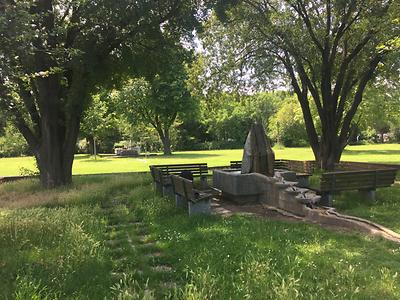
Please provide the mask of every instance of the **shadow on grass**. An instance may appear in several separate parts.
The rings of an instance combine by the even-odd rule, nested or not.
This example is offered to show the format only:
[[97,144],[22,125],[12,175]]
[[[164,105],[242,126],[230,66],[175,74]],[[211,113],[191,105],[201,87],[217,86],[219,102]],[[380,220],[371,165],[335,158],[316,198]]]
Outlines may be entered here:
[[[198,159],[210,157],[216,157],[223,156],[220,154],[215,154],[201,153],[195,154],[197,153],[176,153],[178,154],[166,155],[161,155],[155,156],[155,158],[160,159],[169,159],[173,158],[180,159]],[[152,158],[151,156],[148,158]]]
[[[296,224],[251,217],[236,216],[225,219],[217,217],[207,217],[188,218],[185,216],[173,216],[161,219],[156,225],[161,240],[167,243],[170,263],[177,267],[178,273],[184,274],[189,269],[195,274],[206,271],[213,280],[210,288],[217,287],[214,291],[216,298],[245,298],[247,292],[255,298],[282,298],[286,289],[289,293],[288,298],[297,293],[304,296],[319,294],[320,299],[329,299],[333,294],[340,298],[357,294],[356,287],[362,287],[360,294],[368,297],[381,294],[393,299],[395,292],[391,290],[385,291],[385,278],[379,278],[382,268],[386,268],[392,276],[400,266],[395,254],[387,252],[391,248],[396,248],[395,244],[379,239],[370,240],[358,234],[344,234],[321,229],[318,225]],[[282,275],[285,279],[287,285],[280,290]],[[377,275],[375,283],[370,283],[372,276]]]
[[376,200],[365,199],[359,192],[355,191],[343,192],[335,198],[334,206],[340,211],[347,214],[353,215],[376,222],[393,230],[400,233],[400,219],[398,216],[398,209],[400,202],[400,184],[396,184],[391,187],[381,188],[376,191]]
[[400,156],[400,150],[359,150],[345,149],[343,153],[347,155],[395,155]]

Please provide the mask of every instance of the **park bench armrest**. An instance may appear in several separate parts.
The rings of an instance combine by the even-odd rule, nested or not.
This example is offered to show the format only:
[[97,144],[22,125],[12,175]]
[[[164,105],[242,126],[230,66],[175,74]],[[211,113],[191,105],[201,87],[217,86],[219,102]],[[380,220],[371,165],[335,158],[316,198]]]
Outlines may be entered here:
[[197,190],[193,190],[194,196],[194,198],[189,200],[195,203],[203,200],[207,200],[211,198],[214,195],[207,193],[206,193],[202,191]]

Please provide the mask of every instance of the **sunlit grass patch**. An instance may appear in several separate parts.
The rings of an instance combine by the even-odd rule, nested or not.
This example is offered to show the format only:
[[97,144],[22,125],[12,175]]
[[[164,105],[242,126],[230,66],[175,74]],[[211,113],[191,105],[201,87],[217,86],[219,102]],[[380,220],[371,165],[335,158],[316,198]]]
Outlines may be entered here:
[[[98,156],[96,160],[87,155],[76,155],[73,166],[73,174],[95,174],[108,173],[149,171],[149,165],[156,164],[170,164],[185,163],[204,162],[211,166],[228,166],[231,160],[242,160],[243,149],[228,149],[226,150],[214,150],[174,152],[172,156],[165,156],[161,155],[135,158],[129,157],[117,157],[110,155],[104,155]],[[372,145],[347,146],[342,156],[342,160],[347,161],[372,162],[394,164],[400,164],[400,144],[374,144]],[[20,175],[20,169],[23,168],[34,170],[34,159],[31,157],[18,157],[16,158],[0,158],[0,176],[15,176]],[[274,147],[276,159],[309,160],[314,160],[314,155],[309,147],[290,148]]]

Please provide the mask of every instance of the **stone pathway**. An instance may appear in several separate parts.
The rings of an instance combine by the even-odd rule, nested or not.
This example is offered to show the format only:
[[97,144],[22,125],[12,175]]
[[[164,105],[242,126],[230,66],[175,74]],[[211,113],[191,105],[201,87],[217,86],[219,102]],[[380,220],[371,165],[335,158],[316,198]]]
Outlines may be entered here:
[[[113,269],[110,275],[117,281],[123,278],[128,273],[134,274],[135,279],[145,287],[147,282],[149,287],[159,297],[165,296],[170,291],[177,286],[172,280],[173,267],[162,262],[164,255],[157,245],[157,241],[153,239],[146,224],[134,216],[134,208],[128,204],[125,204],[115,200],[105,204],[102,209],[104,214],[108,219],[109,223],[106,227],[106,235],[109,237],[104,241],[105,246],[108,250],[113,262]],[[125,209],[123,216],[119,215],[120,211],[121,205],[125,205],[129,212],[127,216]]]

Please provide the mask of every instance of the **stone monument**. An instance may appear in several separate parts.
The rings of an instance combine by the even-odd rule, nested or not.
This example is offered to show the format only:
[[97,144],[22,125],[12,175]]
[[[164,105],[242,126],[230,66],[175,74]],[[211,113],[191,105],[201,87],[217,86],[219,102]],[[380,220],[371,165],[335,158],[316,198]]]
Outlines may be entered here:
[[270,144],[266,136],[264,129],[262,125],[258,123],[254,123],[251,127],[246,140],[244,147],[242,162],[241,172],[242,174],[255,173],[259,173],[270,177],[274,177],[274,166],[275,156]]
[[274,154],[268,141],[262,124],[254,123],[250,130],[244,147],[242,165],[241,170],[231,169],[213,170],[213,187],[221,191],[223,198],[228,199],[240,204],[263,201],[267,198],[271,198],[274,193],[271,184],[277,180],[274,176]]

